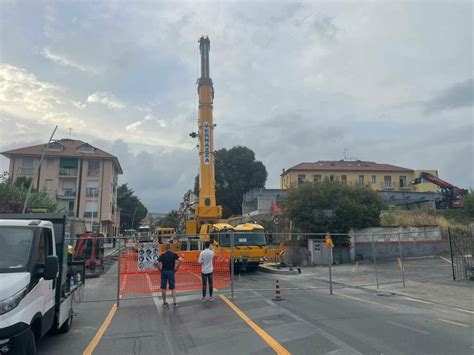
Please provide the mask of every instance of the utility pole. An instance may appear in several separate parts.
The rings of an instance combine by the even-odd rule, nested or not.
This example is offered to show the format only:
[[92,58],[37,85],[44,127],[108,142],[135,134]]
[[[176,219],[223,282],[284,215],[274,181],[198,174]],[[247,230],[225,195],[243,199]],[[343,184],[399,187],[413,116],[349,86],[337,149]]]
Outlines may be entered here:
[[27,206],[31,193],[32,186],[44,158],[45,153],[46,149],[49,145],[53,139],[55,133],[58,127],[56,125],[53,131],[47,144],[43,147],[42,152],[39,163],[35,170],[34,169],[34,174],[31,180],[30,184],[28,188],[27,195],[26,195],[23,207],[22,214],[25,214]]

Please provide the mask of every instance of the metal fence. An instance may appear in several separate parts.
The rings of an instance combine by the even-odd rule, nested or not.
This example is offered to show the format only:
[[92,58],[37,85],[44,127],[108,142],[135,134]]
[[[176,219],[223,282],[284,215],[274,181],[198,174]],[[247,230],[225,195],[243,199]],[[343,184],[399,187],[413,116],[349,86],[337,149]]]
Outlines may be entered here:
[[[409,286],[410,282],[434,280],[451,280],[454,272],[449,262],[448,241],[437,238],[436,245],[446,245],[447,254],[433,255],[439,252],[426,237],[419,241],[416,232],[383,232],[359,234],[329,234],[334,244],[332,248],[326,245],[326,233],[267,233],[264,240],[253,239],[252,234],[235,232],[220,240],[220,246],[214,249],[214,288],[233,297],[236,293],[242,297],[254,291],[265,291],[276,292],[278,285],[278,290],[305,290],[318,289],[333,293],[334,289],[353,287],[384,289]],[[68,242],[74,251],[70,256],[75,262],[84,262],[86,267],[85,287],[81,296],[81,302],[115,301],[118,305],[121,300],[156,297],[160,297],[160,273],[153,264],[165,248],[165,244],[171,244],[171,249],[182,259],[182,265],[176,275],[177,294],[201,294],[201,269],[197,259],[204,243],[196,236],[179,236],[164,240],[153,237],[135,237],[98,238],[69,238]],[[472,232],[469,239],[461,239],[451,233],[453,256],[459,254],[458,259],[453,259],[452,264],[457,267],[468,259],[472,261]],[[420,252],[430,255],[413,256]],[[455,254],[459,248],[464,252]]]
[[470,280],[474,280],[474,262],[473,258],[474,246],[474,233],[473,229],[466,229],[458,228],[456,229],[449,229],[448,232],[450,251],[452,270],[452,277],[454,281]]

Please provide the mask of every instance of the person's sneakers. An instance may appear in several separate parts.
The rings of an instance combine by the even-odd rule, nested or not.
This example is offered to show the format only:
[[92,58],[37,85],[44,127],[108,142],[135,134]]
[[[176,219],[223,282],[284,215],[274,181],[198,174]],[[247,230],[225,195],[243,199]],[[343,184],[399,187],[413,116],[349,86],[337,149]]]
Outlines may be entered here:
[[179,306],[178,303],[173,303],[174,307],[177,308]]
[[204,296],[201,300],[203,303],[207,301],[207,300]]
[[166,303],[163,303],[162,307],[165,308],[166,308],[170,305],[169,304],[165,302]]
[[215,299],[211,296],[211,298],[210,296],[208,300],[210,301],[208,302],[213,302],[214,300]]

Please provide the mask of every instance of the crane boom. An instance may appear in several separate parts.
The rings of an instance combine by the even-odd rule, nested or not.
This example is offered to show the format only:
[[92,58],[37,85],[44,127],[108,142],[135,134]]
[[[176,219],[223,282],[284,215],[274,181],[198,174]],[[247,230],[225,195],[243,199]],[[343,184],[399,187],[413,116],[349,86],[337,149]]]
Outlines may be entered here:
[[451,184],[429,173],[425,172],[421,172],[420,176],[411,183],[415,185],[421,183],[425,180],[430,182],[436,185],[440,188],[443,199],[437,202],[437,208],[462,208],[463,206],[462,198],[468,191]]
[[214,136],[213,109],[214,90],[212,80],[210,77],[209,55],[210,49],[210,41],[208,37],[202,36],[199,40],[199,45],[201,60],[201,75],[198,81],[199,109],[199,116],[198,121],[199,129],[198,133],[190,133],[191,137],[199,137],[199,199],[198,206],[194,214],[196,219],[186,227],[186,233],[191,234],[198,231],[203,223],[215,223],[222,217],[222,207],[216,204],[215,189],[215,172],[214,163],[215,159],[214,146]]

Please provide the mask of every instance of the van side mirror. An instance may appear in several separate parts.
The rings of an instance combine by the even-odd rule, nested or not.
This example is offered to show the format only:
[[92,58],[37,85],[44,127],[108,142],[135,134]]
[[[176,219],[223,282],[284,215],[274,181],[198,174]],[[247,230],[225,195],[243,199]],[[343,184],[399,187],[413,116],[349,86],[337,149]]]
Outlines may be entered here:
[[55,279],[58,273],[59,269],[58,257],[54,255],[51,255],[46,257],[45,262],[43,278],[46,280],[51,280]]

